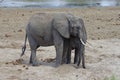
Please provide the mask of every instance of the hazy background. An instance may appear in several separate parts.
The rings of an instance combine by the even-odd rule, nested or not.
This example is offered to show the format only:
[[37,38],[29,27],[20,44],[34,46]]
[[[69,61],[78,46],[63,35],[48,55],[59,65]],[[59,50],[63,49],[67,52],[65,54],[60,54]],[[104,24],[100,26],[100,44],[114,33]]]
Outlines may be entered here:
[[119,6],[120,4],[120,0],[0,0],[0,7],[36,7],[47,8],[51,8],[55,7],[55,8],[70,7],[70,8],[73,7],[83,7],[96,6],[94,7],[99,6],[97,7],[102,6]]

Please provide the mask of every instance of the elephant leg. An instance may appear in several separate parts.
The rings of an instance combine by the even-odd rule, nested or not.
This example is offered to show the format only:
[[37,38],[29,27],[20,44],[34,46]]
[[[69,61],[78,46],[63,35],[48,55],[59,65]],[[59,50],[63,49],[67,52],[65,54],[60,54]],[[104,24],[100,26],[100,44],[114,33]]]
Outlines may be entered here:
[[[79,66],[81,62],[82,55],[81,51],[79,51],[78,56],[78,61],[77,66]],[[80,50],[81,50],[81,49],[80,48]]]
[[68,51],[70,44],[70,43],[69,39],[64,39],[64,43],[63,52],[62,60],[62,64],[67,63],[67,59]]
[[84,68],[85,67],[84,58],[84,54],[83,56],[84,52],[84,46],[85,45],[81,44],[79,54],[79,58],[77,66],[79,66],[81,62],[81,58],[82,60],[82,67]]
[[33,66],[37,66],[38,64],[36,56],[36,50],[31,50],[30,63],[32,63]]
[[82,56],[82,67],[85,68],[86,68],[85,65],[85,57],[84,59],[85,54],[84,56],[85,50],[85,46],[83,44],[83,49],[82,53],[83,51]]
[[32,36],[28,34],[28,40],[30,45],[31,51],[30,62],[33,66],[37,66],[38,64],[36,56],[36,53],[37,45],[35,41],[32,37]]
[[57,67],[62,64],[62,60],[63,52],[63,39],[61,35],[55,30],[53,30],[53,38],[55,46],[56,52],[56,67]]
[[67,64],[70,64],[71,62],[71,52],[72,50],[70,46],[69,46],[67,54]]
[[75,50],[75,54],[74,59],[74,63],[75,65],[78,61],[79,55],[79,51],[76,47]]

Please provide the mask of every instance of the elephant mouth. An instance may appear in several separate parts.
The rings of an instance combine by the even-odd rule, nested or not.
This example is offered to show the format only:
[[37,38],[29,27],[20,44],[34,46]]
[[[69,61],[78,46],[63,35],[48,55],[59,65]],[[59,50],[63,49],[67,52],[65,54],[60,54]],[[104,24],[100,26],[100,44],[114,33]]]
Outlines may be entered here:
[[74,34],[69,35],[72,37],[79,37],[79,34],[78,33],[74,33]]
[[77,33],[76,35],[72,35],[69,37],[79,39],[81,43],[84,45],[86,45],[86,43],[80,38],[79,37],[79,35]]

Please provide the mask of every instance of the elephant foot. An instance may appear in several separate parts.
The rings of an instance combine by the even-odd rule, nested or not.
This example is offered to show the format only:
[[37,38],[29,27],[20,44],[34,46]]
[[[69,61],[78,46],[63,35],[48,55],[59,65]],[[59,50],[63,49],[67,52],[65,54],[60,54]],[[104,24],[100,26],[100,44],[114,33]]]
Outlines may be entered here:
[[55,66],[56,68],[60,66],[60,64],[55,64]]
[[68,62],[65,60],[63,60],[61,64],[66,64]]
[[[78,63],[74,61],[74,64],[76,64]],[[78,66],[79,66],[79,65],[78,64]]]
[[32,66],[39,66],[39,63],[35,62],[36,63],[32,63]]
[[29,63],[32,64],[34,62],[30,59]]
[[86,69],[86,67],[82,67],[85,69]]
[[29,63],[33,65],[31,66],[38,66],[40,64],[36,61],[37,60],[33,61],[31,59]]
[[61,65],[63,64],[61,64],[56,62],[55,66],[56,68],[60,66]]
[[82,67],[85,69],[87,68],[83,65]]
[[[86,69],[85,65],[82,65],[83,68]],[[79,67],[79,64],[77,64],[77,67]]]
[[72,62],[69,60],[65,62],[67,63],[65,64],[70,64]]

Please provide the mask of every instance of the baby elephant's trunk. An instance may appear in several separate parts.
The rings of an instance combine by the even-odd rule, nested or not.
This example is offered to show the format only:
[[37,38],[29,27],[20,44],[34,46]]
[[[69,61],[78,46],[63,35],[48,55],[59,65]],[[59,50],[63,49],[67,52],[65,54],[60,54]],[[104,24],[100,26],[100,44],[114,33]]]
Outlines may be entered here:
[[26,45],[27,39],[27,35],[26,33],[24,45],[22,48],[21,58],[23,56],[26,49]]

